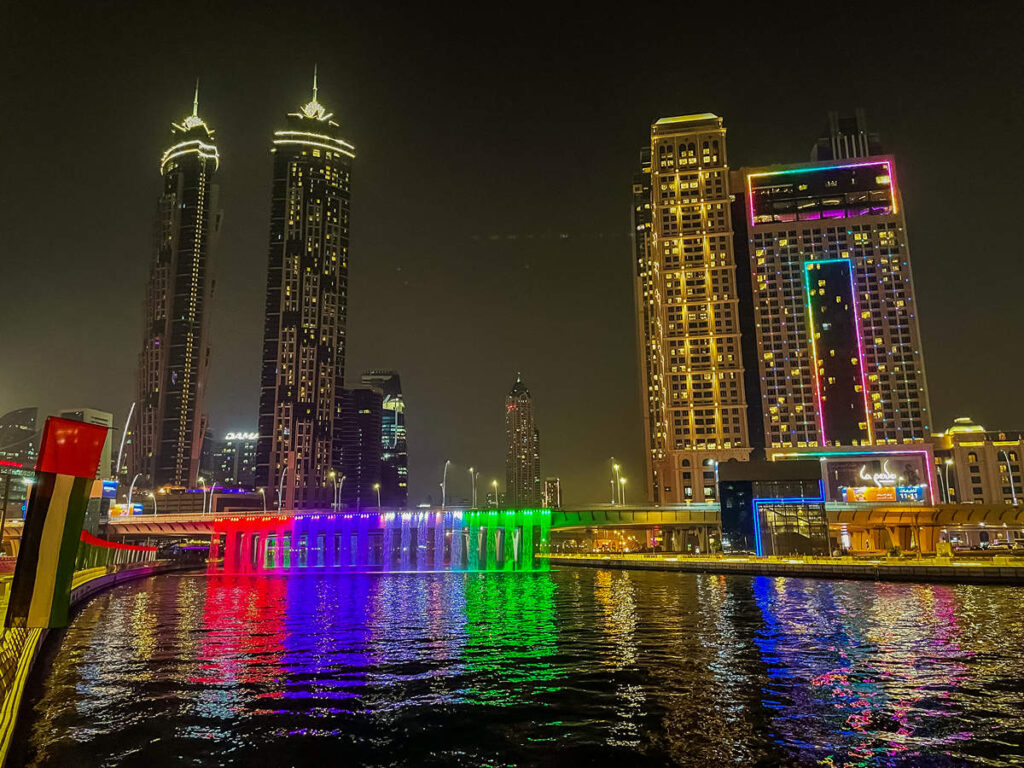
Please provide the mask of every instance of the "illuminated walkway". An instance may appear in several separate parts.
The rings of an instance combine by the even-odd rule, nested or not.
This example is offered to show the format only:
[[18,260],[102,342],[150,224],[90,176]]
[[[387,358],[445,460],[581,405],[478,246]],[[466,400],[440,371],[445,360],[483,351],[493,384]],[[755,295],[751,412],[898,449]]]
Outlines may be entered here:
[[1024,557],[996,556],[988,560],[927,557],[922,559],[830,557],[697,557],[667,554],[544,554],[552,564],[601,568],[645,570],[658,570],[730,574],[894,581],[1024,584]]

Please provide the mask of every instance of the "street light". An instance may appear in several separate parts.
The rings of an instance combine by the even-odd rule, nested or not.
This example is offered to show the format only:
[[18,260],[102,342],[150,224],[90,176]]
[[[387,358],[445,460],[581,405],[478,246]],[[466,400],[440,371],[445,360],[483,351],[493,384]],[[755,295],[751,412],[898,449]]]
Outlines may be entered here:
[[1008,454],[1005,450],[999,450],[998,455],[1002,456],[1006,464],[1011,493],[1012,502],[1015,507],[1018,503],[1014,482],[1014,478]]
[[475,473],[473,466],[468,468],[471,480],[471,488],[472,508],[477,508],[477,491],[476,480],[479,473]]
[[944,469],[945,481],[946,504],[951,503],[951,490],[949,476],[949,467],[954,464],[953,459],[947,458],[944,463],[945,465]]
[[614,457],[611,458],[614,476],[611,480],[612,490],[612,499],[611,503],[615,505],[618,494],[620,465],[614,461]]
[[112,479],[116,479],[120,475],[121,461],[126,437],[129,425],[136,406],[136,402],[133,402],[130,409],[121,438],[116,467],[114,469],[114,474]]
[[380,483],[375,483],[372,488],[376,491],[378,504],[378,511],[381,508]]
[[334,486],[334,497],[332,505],[332,510],[337,511],[338,484],[337,479],[337,475],[335,471],[331,470],[329,474],[330,479],[332,479]]
[[131,516],[132,504],[132,495],[134,487],[136,481],[141,475],[141,473],[137,473],[133,478],[129,488],[129,492],[127,498],[127,513]]
[[279,483],[277,505],[277,510],[280,512],[282,504],[283,487],[287,473],[287,464],[285,464],[282,471],[282,475]]
[[338,508],[340,508],[341,491],[343,491],[344,483],[346,479],[346,475],[342,474],[339,485],[338,486],[336,502]]
[[210,489],[208,512],[210,514],[212,514],[212,508],[214,501],[214,494],[217,484],[214,482]]
[[205,483],[204,477],[198,477],[197,482],[202,486],[203,498],[201,512],[201,514],[205,514],[206,504],[206,497],[207,489]]
[[154,516],[158,515],[158,510],[156,498],[155,494],[153,492],[149,492],[148,495],[153,500],[154,508]]
[[441,484],[442,493],[441,506],[442,510],[445,509],[447,496],[446,490],[447,472],[451,462],[450,460],[446,460],[444,467],[442,483]]
[[491,484],[493,489],[494,497],[494,501],[495,509],[499,508],[498,493],[498,480],[494,479]]
[[267,512],[266,503],[265,493],[265,489],[259,487],[258,492],[261,497],[263,512],[265,513]]
[[621,493],[621,504],[625,506],[625,485],[627,481],[625,477],[620,477],[619,481],[620,485]]

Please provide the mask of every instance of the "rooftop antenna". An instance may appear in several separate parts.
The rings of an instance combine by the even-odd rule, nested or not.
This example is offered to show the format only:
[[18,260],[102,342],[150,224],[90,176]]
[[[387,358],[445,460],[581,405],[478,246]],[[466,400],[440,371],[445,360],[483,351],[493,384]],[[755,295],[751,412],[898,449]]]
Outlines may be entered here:
[[313,101],[316,102],[318,92],[317,81],[318,67],[316,63],[314,66],[313,89]]
[[198,117],[198,99],[199,79],[197,78],[195,86],[193,106],[193,110],[192,117]]

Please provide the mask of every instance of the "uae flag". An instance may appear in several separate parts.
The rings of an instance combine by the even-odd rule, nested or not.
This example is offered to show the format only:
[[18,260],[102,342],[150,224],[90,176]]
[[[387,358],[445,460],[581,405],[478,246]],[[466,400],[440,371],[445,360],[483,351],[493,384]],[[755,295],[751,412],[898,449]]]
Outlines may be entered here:
[[77,551],[91,488],[107,432],[105,427],[50,416],[45,423],[35,475],[28,503],[19,552],[13,579],[6,617],[6,627],[51,628],[67,626],[71,587]]

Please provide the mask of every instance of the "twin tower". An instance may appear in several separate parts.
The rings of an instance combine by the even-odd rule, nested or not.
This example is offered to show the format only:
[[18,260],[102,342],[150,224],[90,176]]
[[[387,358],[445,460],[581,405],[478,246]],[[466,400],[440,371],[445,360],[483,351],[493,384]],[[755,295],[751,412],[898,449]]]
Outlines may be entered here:
[[[273,133],[272,197],[260,390],[256,482],[284,508],[328,507],[333,499],[332,470],[341,464],[340,424],[345,364],[351,173],[355,147],[341,136],[339,126],[318,99],[315,74],[311,100],[285,117],[284,128]],[[137,407],[128,477],[140,474],[140,487],[195,487],[206,420],[203,407],[210,357],[207,335],[212,287],[209,260],[221,224],[215,179],[220,158],[213,131],[199,115],[197,94],[191,115],[172,127],[174,142],[163,154],[160,165],[163,184],[156,221],[155,248],[145,298],[144,342],[137,375]]]

